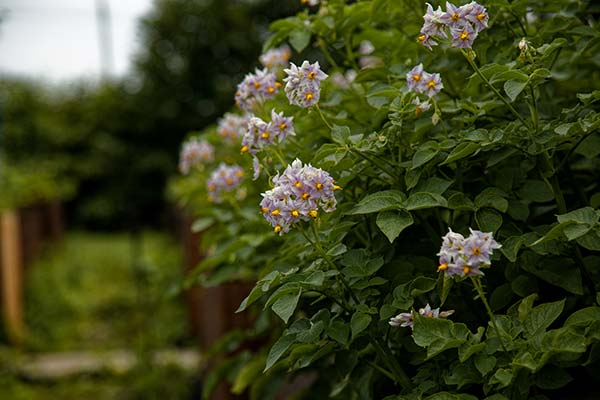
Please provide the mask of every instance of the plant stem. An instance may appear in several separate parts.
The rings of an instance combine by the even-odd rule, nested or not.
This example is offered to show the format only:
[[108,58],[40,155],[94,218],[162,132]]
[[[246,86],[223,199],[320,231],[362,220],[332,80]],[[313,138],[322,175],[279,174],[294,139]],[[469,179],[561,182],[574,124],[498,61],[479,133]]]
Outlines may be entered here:
[[379,356],[387,365],[389,369],[393,372],[396,383],[397,381],[404,389],[409,389],[413,387],[411,380],[401,366],[393,356],[389,348],[385,349],[383,347],[376,338],[369,334],[370,341]]
[[323,121],[329,129],[333,129],[333,127],[328,121],[323,114],[318,104],[317,105],[316,103],[315,108]]
[[380,168],[383,172],[387,173],[390,177],[394,178],[395,176],[394,172],[389,170],[387,166],[383,164],[378,160],[358,150],[352,148],[348,148],[348,150],[356,154],[366,160],[370,162]]
[[338,66],[335,61],[331,55],[331,54],[327,48],[327,43],[323,40],[324,39],[319,37],[317,41],[325,57],[332,67],[336,68],[337,70]]
[[389,378],[390,380],[395,381],[396,379],[392,373],[381,367],[375,363],[369,360],[367,360],[367,363],[380,372]]
[[507,349],[505,345],[496,322],[495,317],[487,300],[479,277],[470,277],[476,289],[478,294],[486,309],[493,327],[500,342],[502,348],[505,353],[508,353]]
[[535,132],[537,134],[539,130],[539,115],[537,105],[537,101],[535,96],[535,92],[534,88],[530,84],[530,91],[532,100],[529,106]]
[[282,168],[286,168],[288,164],[287,163],[284,158],[280,150],[277,146],[273,146],[272,148],[273,152],[277,157],[282,164]]
[[498,97],[509,109],[519,120],[525,127],[529,128],[528,124],[520,114],[516,110],[504,96],[497,90],[481,72],[475,63],[467,53],[462,49],[462,53],[468,62],[477,74],[483,81]]

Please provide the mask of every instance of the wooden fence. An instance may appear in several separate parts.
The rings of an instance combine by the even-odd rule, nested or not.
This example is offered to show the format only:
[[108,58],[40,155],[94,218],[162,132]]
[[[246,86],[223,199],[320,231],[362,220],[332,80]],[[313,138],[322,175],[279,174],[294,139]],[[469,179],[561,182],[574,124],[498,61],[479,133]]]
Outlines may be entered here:
[[57,201],[36,204],[18,209],[7,209],[0,211],[0,301],[3,325],[7,337],[14,344],[18,344],[23,340],[25,333],[23,298],[23,278],[26,268],[40,253],[44,243],[62,241],[64,228],[61,203]]

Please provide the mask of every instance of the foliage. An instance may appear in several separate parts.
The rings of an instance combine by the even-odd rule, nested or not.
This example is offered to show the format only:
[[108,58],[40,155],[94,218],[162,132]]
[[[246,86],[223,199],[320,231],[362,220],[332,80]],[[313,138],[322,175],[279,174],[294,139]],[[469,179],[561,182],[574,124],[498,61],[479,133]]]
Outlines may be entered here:
[[[214,164],[200,164],[194,173],[173,182],[171,192],[197,214],[196,230],[205,232],[203,245],[209,256],[198,267],[192,280],[207,285],[242,279],[257,280],[238,312],[256,312],[256,323],[245,335],[269,341],[257,350],[242,350],[239,334],[230,335],[215,350],[230,355],[207,380],[228,379],[236,393],[246,392],[254,399],[272,399],[283,383],[303,376],[310,386],[306,394],[297,393],[296,398],[425,399],[515,399],[580,398],[591,393],[598,370],[600,255],[600,152],[599,75],[600,33],[597,10],[588,2],[490,0],[484,4],[490,16],[489,28],[480,32],[471,49],[457,49],[444,42],[430,51],[417,41],[425,10],[406,2],[383,0],[349,2],[333,0],[273,23],[264,50],[288,40],[297,53],[292,59],[299,65],[312,50],[331,77],[323,81],[320,104],[306,109],[290,105],[283,91],[252,111],[267,122],[271,108],[293,117],[296,134],[255,154],[264,169],[256,183],[247,181],[220,204],[209,203],[205,185],[211,170],[222,161],[244,165],[249,177],[251,157],[219,138],[214,127],[199,135],[217,148]],[[337,209],[309,221],[297,221],[284,236],[275,235],[259,212],[260,193],[273,188],[273,177],[296,158],[328,171],[342,189],[336,192]],[[503,247],[494,253],[483,278],[457,279],[436,271],[441,238],[449,229],[467,235],[470,228],[491,233]],[[404,77],[420,62],[426,70],[441,74],[444,89],[430,100],[430,111],[417,102]],[[414,329],[391,327],[388,321],[397,314],[423,308],[426,304],[456,311],[448,318],[428,318],[414,312]],[[359,48],[366,39],[375,47],[367,61]],[[355,80],[339,77],[350,68],[356,72]]]

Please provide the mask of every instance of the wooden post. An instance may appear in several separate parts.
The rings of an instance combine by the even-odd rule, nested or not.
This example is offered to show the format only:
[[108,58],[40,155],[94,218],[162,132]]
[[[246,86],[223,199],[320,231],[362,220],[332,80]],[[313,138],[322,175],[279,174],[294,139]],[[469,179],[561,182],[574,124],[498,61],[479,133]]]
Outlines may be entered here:
[[22,255],[21,250],[21,225],[19,219],[19,214],[14,210],[6,210],[0,214],[0,275],[2,287],[2,309],[4,322],[9,338],[16,344],[20,343],[24,336],[23,309],[23,279],[22,275],[23,271]]

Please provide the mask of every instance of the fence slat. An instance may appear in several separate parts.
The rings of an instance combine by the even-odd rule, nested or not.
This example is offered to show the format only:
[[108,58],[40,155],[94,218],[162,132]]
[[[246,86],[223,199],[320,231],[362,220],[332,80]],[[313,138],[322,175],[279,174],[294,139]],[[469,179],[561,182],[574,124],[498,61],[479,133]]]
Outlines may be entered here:
[[19,215],[16,210],[7,210],[0,214],[0,273],[2,288],[2,303],[4,323],[9,337],[13,342],[17,343],[21,342],[24,336],[23,309],[23,267],[21,249],[21,225]]

